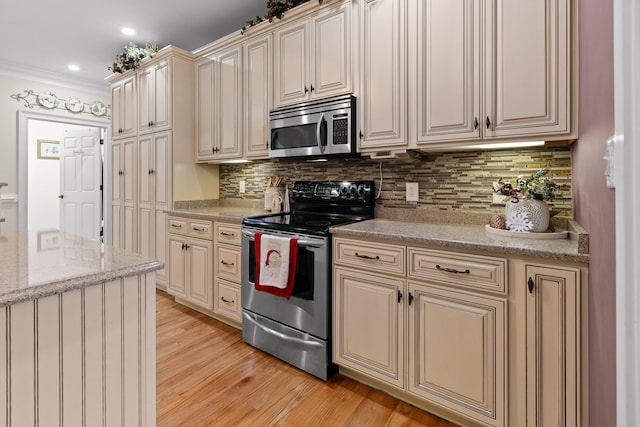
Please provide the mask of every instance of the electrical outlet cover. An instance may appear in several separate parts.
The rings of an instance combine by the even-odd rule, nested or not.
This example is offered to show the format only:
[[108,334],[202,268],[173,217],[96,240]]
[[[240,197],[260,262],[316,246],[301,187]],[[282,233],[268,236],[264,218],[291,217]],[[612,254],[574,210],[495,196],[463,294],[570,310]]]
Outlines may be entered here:
[[419,199],[419,187],[418,183],[412,182],[414,183],[406,183],[406,201],[418,201]]

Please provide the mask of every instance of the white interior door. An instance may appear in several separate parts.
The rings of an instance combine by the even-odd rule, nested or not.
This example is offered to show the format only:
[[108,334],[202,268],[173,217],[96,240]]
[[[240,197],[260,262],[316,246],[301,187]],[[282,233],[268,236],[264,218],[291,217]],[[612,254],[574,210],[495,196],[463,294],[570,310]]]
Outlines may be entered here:
[[60,158],[61,178],[60,193],[60,230],[88,238],[98,240],[100,236],[102,215],[101,197],[101,189],[102,163],[100,141],[100,128],[83,128],[76,130],[68,130],[63,137]]

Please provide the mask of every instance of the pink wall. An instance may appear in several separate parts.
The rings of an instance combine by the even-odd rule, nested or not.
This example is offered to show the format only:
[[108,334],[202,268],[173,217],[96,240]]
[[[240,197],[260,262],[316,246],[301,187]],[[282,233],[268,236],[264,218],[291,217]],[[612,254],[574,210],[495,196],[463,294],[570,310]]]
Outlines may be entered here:
[[615,378],[615,215],[614,207],[615,192],[605,187],[604,169],[605,141],[614,131],[613,34],[613,0],[580,0],[579,7],[579,139],[573,146],[572,155],[573,200],[576,219],[590,233],[589,306],[589,425],[594,426],[614,426],[616,421]]

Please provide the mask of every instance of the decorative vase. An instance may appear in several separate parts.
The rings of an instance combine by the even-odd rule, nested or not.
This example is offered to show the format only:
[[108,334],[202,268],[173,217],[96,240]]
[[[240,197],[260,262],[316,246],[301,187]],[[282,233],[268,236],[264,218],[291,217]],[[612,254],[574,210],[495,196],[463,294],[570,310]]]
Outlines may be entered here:
[[512,231],[523,232],[546,232],[549,226],[550,214],[548,205],[543,200],[535,199],[529,199],[527,200],[520,200],[516,203],[509,201],[505,207],[505,212],[507,228]]

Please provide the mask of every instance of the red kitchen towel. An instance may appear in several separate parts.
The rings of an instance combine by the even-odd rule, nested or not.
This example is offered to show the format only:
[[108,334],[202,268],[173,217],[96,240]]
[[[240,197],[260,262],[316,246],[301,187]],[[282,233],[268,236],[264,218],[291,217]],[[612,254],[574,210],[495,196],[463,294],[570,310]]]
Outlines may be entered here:
[[255,237],[256,277],[255,282],[255,289],[289,299],[293,291],[297,261],[297,239],[266,235],[256,232]]

